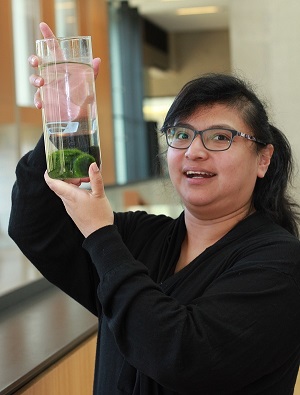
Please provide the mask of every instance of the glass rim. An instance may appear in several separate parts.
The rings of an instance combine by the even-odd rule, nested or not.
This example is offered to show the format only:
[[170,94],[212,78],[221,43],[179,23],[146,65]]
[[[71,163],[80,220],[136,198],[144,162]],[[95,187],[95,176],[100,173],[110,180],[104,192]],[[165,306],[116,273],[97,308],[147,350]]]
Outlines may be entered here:
[[66,41],[77,40],[81,40],[85,39],[86,40],[90,40],[91,38],[91,36],[86,36],[86,35],[84,36],[76,36],[58,37],[51,37],[47,38],[39,39],[36,40],[36,43],[42,42],[55,41],[61,41],[59,42]]

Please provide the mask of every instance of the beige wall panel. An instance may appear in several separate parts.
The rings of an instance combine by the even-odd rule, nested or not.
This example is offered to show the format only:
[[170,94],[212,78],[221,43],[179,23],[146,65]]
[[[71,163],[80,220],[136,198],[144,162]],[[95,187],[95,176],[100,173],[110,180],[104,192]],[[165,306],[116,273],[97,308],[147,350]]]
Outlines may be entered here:
[[300,395],[300,373],[298,373],[298,377],[295,388],[294,395]]

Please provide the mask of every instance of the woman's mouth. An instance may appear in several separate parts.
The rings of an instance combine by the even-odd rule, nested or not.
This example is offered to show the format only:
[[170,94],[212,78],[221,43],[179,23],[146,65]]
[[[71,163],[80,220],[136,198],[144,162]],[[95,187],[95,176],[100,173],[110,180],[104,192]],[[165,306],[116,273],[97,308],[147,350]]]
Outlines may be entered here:
[[188,170],[190,171],[186,171],[185,174],[187,177],[188,178],[211,178],[215,176],[217,174],[203,171],[194,171]]

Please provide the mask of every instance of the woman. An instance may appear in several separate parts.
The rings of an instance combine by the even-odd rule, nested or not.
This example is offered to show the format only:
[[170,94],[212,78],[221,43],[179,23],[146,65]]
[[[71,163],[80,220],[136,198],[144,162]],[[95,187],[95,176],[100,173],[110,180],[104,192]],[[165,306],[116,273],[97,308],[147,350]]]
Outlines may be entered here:
[[[99,337],[95,372],[94,393],[104,395],[127,394],[168,395],[175,394],[208,395],[216,394],[245,395],[250,394],[279,395],[292,394],[299,366],[300,354],[300,243],[298,239],[296,207],[287,196],[287,187],[292,165],[290,146],[281,132],[269,123],[264,107],[249,87],[237,78],[225,75],[207,75],[189,82],[179,93],[167,115],[162,129],[168,144],[167,160],[171,180],[184,205],[183,213],[176,219],[139,212],[113,213],[104,191],[101,173],[94,163],[89,169],[91,192],[66,182],[50,179],[45,172],[46,166],[42,137],[34,150],[23,157],[17,167],[17,180],[14,186],[9,232],[20,248],[45,277],[99,317]],[[30,80],[38,88],[44,82],[33,75]],[[36,57],[31,57],[31,63],[36,66]],[[42,106],[37,94],[36,106]]]

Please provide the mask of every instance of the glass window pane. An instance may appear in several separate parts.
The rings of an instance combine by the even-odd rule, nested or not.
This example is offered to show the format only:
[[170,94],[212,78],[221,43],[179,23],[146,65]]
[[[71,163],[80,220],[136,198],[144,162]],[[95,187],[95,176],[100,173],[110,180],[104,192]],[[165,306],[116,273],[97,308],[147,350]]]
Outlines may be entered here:
[[16,102],[18,106],[33,106],[33,97],[35,90],[29,83],[28,79],[30,74],[32,73],[32,70],[28,63],[28,55],[35,53],[35,41],[40,35],[39,29],[40,15],[39,0],[12,0],[13,30],[15,75],[16,88]]
[[74,36],[78,35],[78,31],[77,8],[77,0],[55,0],[55,11],[56,31],[56,35],[61,37]]

